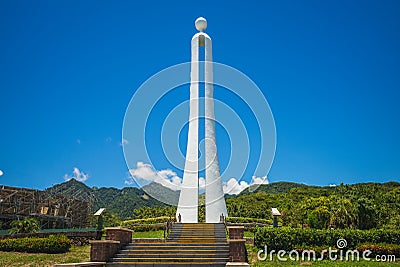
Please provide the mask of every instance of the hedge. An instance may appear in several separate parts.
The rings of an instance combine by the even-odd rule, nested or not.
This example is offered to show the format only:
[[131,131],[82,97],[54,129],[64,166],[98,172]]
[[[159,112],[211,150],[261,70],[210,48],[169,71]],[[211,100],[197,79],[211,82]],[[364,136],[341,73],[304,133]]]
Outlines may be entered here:
[[[150,218],[140,219],[136,219],[128,220],[121,222],[121,226],[123,226],[135,224],[152,224],[168,222],[171,218],[167,216],[162,216],[160,217]],[[173,217],[172,219],[174,219]]]
[[245,217],[229,217],[229,215],[226,219],[226,222],[233,223],[256,223],[267,224],[272,225],[272,220],[270,219],[251,218]]
[[0,240],[0,251],[28,252],[31,253],[64,253],[70,250],[71,245],[71,241],[64,235],[51,235],[45,238],[30,237],[28,238],[9,238]]
[[154,231],[165,230],[166,227],[164,223],[159,223],[157,224],[133,224],[122,226],[125,228],[127,228],[136,232],[145,232]]
[[348,242],[346,248],[353,249],[358,245],[366,243],[379,244],[377,243],[400,244],[400,231],[396,230],[384,230],[380,229],[368,230],[320,230],[312,229],[290,228],[286,227],[278,228],[273,228],[263,227],[257,229],[255,233],[255,245],[262,249],[266,244],[269,249],[282,250],[290,251],[297,246],[320,247],[335,247],[338,239],[344,239]]
[[368,244],[363,244],[356,247],[355,249],[359,250],[360,251],[370,250],[371,252],[371,256],[375,257],[377,255],[385,255],[385,256],[389,255],[393,255],[397,258],[400,258],[400,245],[398,244],[390,244],[384,243],[374,244],[366,243]]
[[121,222],[121,226],[138,232],[164,230],[166,226],[165,227],[166,222],[167,222],[171,220],[171,218],[167,216],[163,216],[159,217],[151,218],[140,219],[136,219],[128,220]]

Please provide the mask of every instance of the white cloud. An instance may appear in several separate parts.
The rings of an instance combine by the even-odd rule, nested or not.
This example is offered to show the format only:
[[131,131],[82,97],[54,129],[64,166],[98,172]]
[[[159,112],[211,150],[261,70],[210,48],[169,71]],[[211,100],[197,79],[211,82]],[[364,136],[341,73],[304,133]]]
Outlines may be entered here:
[[124,146],[130,143],[129,142],[127,139],[122,139],[121,144],[120,142],[120,146]]
[[260,185],[262,184],[266,185],[264,184],[269,184],[269,182],[266,176],[260,177],[252,176],[252,180],[251,185],[256,184]]
[[[130,175],[135,179],[143,180],[146,182],[156,182],[164,186],[173,190],[180,190],[180,188],[182,183],[182,179],[173,171],[169,169],[162,170],[158,171],[153,168],[152,165],[141,162],[137,162],[136,168],[129,170]],[[124,182],[127,184],[131,184],[133,182],[129,180]]]
[[228,182],[224,183],[223,188],[223,192],[226,194],[233,194],[237,195],[238,194],[250,185],[248,183],[244,181],[240,181],[240,184],[235,178],[231,178]]
[[259,177],[253,176],[250,184],[245,181],[241,181],[239,182],[234,178],[232,178],[223,184],[223,192],[226,194],[232,194],[236,195],[238,194],[248,187],[254,185],[268,184],[269,182],[266,176],[262,177]]
[[80,182],[86,181],[89,177],[89,175],[81,171],[76,167],[74,167],[73,170],[72,175],[65,174],[64,177],[65,180],[67,181],[71,179],[76,179],[78,181],[82,181]]
[[[125,184],[130,185],[134,183],[133,179],[143,181],[139,184],[154,182],[158,183],[164,186],[173,190],[180,190],[182,185],[182,178],[178,176],[175,172],[169,169],[159,170],[161,171],[155,170],[151,164],[141,162],[137,162],[136,166],[137,167],[129,170],[130,175],[129,179],[125,181]],[[260,177],[253,176],[250,185],[247,181],[242,181],[238,182],[235,178],[232,178],[223,184],[223,192],[229,194],[238,194],[251,185],[255,185],[268,184],[268,180],[266,176]],[[203,177],[199,177],[199,189],[204,191],[206,184],[206,179]]]
[[0,176],[2,176],[4,174],[2,170],[0,170]]

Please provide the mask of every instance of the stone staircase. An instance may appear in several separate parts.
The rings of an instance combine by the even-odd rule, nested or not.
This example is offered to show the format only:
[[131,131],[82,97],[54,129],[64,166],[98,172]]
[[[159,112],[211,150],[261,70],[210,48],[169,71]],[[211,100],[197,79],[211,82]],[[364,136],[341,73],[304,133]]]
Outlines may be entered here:
[[131,243],[126,246],[107,263],[107,266],[127,266],[148,267],[152,266],[157,267],[177,266],[218,267],[224,267],[229,259],[229,246],[227,242],[225,228],[224,224],[219,223],[215,224],[196,223],[190,224],[175,223],[172,228],[169,237],[166,242],[158,243]]

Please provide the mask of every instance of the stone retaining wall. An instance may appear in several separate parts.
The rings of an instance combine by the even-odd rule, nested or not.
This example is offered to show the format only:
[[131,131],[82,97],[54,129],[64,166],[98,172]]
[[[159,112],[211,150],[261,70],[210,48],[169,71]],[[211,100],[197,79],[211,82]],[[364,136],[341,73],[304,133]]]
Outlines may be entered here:
[[106,233],[106,240],[120,241],[120,248],[124,247],[123,246],[132,242],[132,235],[133,231],[125,228],[119,227],[111,227],[105,229]]
[[229,236],[228,242],[229,246],[229,261],[232,262],[243,262],[241,263],[247,262],[247,253],[245,245],[246,241],[247,240],[243,238],[244,232],[244,226],[232,226],[227,228]]
[[117,253],[120,247],[120,241],[108,240],[96,240],[94,241],[90,241],[91,246],[90,255],[90,261],[93,262],[106,262]]
[[90,259],[93,262],[106,262],[116,254],[121,248],[127,244],[132,242],[132,232],[134,231],[125,228],[117,227],[114,227],[105,229],[106,233],[106,240],[101,240],[91,241],[90,244],[91,244]]

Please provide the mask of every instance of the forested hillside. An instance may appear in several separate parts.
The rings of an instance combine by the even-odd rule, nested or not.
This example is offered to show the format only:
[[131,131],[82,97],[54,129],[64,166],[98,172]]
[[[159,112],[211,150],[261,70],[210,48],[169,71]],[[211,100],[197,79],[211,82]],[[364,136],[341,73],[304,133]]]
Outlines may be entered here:
[[88,200],[92,202],[94,211],[100,208],[106,207],[107,211],[117,216],[121,219],[135,218],[134,214],[134,210],[143,207],[160,207],[165,206],[165,204],[149,196],[141,189],[131,187],[127,187],[122,189],[101,187],[101,188],[94,187],[90,188],[81,182],[71,179],[69,181],[59,184],[45,190],[55,193],[70,197],[76,197],[82,199]]
[[270,211],[272,207],[278,208],[282,214],[281,220],[283,225],[289,225],[295,227],[308,226],[312,228],[324,229],[331,228],[339,229],[348,228],[363,229],[380,228],[384,227],[389,228],[399,229],[400,221],[400,184],[396,182],[391,182],[386,184],[368,183],[349,185],[342,185],[335,187],[325,187],[307,186],[303,185],[295,186],[291,183],[277,183],[261,186],[253,193],[244,192],[236,198],[228,198],[227,201],[228,212],[230,216],[241,217],[264,218],[266,219],[271,218]]
[[[382,184],[374,183],[368,183],[327,187],[309,186],[302,184],[281,182],[260,186],[253,192],[247,189],[237,196],[228,196],[226,200],[229,216],[236,217],[267,219],[271,219],[271,207],[278,208],[282,214],[280,220],[282,224],[294,227],[308,227],[320,229],[334,228],[339,229],[347,228],[362,229],[380,228],[393,229],[399,229],[400,223],[400,183],[392,182]],[[111,188],[90,188],[74,179],[48,189],[49,191],[78,196],[91,196],[95,208],[104,207],[110,212],[123,220],[139,218],[147,218],[163,216],[174,216],[175,209],[153,198],[140,189],[129,187],[121,189]],[[177,202],[178,193],[157,185],[152,185],[152,189],[158,192],[165,192],[165,196]],[[204,219],[204,207],[199,208],[200,220]]]

